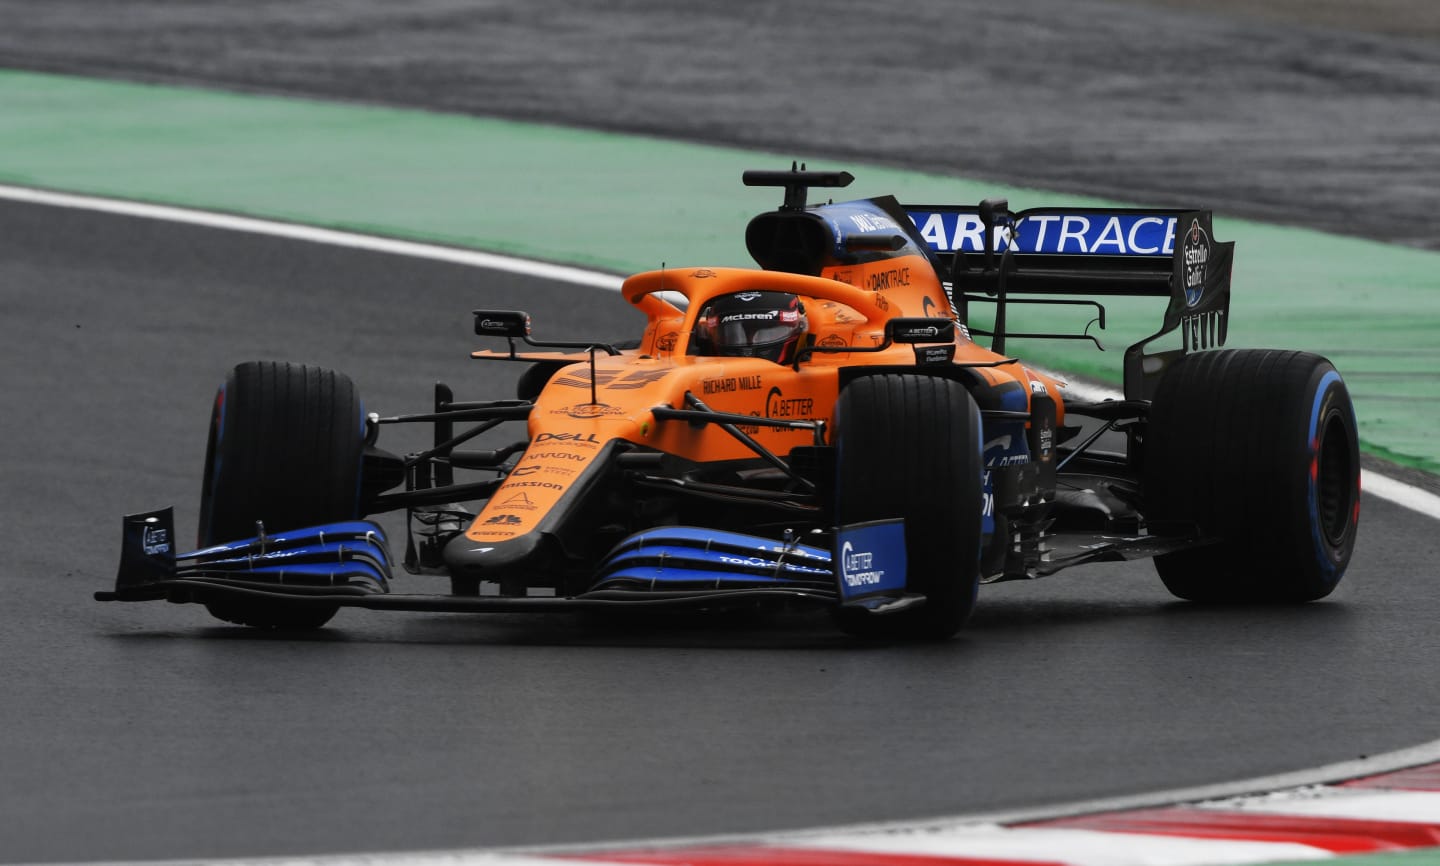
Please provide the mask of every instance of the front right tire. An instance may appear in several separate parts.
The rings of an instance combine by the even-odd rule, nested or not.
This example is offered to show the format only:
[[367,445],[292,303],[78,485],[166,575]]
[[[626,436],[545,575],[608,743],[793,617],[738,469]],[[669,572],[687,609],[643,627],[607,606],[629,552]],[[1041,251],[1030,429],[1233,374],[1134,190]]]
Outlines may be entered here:
[[952,636],[969,616],[974,604],[979,582],[983,495],[982,433],[978,406],[960,383],[942,378],[909,374],[886,374],[857,378],[845,386],[837,400],[834,419],[836,450],[836,518],[839,525],[895,518],[905,519],[907,590],[926,596],[922,606],[886,614],[842,608],[837,613],[841,628],[860,637],[895,639],[943,639]]

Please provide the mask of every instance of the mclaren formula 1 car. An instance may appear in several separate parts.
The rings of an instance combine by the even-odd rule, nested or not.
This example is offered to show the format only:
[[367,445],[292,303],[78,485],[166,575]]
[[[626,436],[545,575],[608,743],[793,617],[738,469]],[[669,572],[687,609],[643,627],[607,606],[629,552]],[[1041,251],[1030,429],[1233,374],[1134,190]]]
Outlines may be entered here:
[[[783,188],[783,205],[750,221],[744,238],[760,269],[670,268],[628,277],[620,294],[647,317],[640,339],[623,344],[538,340],[525,311],[475,310],[475,333],[494,342],[472,357],[517,369],[517,399],[467,403],[437,384],[433,412],[392,418],[363,414],[352,380],[333,371],[275,361],[239,364],[218,391],[211,416],[197,550],[177,554],[170,509],[126,516],[117,584],[99,600],[197,602],[222,620],[264,628],[319,628],[343,606],[432,612],[817,604],[832,609],[840,627],[859,636],[945,638],[963,625],[982,583],[1040,577],[1077,564],[1151,557],[1168,590],[1185,599],[1213,602],[1301,602],[1327,596],[1344,574],[1355,541],[1360,491],[1356,423],[1345,383],[1325,358],[1293,351],[1225,349],[1233,244],[1215,241],[1208,211],[1045,208],[1013,212],[999,199],[972,206],[901,205],[890,196],[807,206],[808,190],[848,186],[848,172],[746,171],[745,184]],[[1123,353],[1124,399],[1083,402],[1061,381],[1006,354],[1009,314],[1026,304],[1080,305],[1104,315],[1103,300],[1127,294],[1169,299],[1158,332]],[[395,423],[432,426],[434,445],[402,456],[379,447],[380,433]],[[394,563],[411,574],[443,578],[429,593],[392,590]],[[367,515],[403,510],[407,537],[395,546]]]

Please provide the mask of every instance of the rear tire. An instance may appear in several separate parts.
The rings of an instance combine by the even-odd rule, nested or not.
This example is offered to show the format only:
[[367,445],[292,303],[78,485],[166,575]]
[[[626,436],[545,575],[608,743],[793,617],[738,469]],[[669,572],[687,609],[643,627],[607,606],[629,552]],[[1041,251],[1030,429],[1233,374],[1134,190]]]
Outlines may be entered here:
[[982,498],[981,425],[978,407],[963,386],[949,379],[893,373],[855,379],[842,390],[835,407],[836,477],[836,520],[841,524],[896,518],[905,519],[907,590],[925,595],[926,603],[916,608],[884,615],[843,608],[838,611],[839,626],[853,635],[876,638],[943,639],[955,634],[972,610],[978,588]]
[[[330,370],[282,362],[247,362],[236,367],[219,390],[212,413],[201,500],[199,543],[204,546],[255,536],[257,520],[263,522],[267,534],[358,517],[363,430],[361,406],[355,386],[348,377]],[[287,605],[261,600],[224,599],[206,603],[207,609],[220,620],[262,628],[311,629],[321,627],[335,615],[337,605]]]
[[1174,534],[1195,526],[1219,543],[1156,557],[1155,565],[1166,587],[1179,598],[1214,603],[1301,602],[1322,598],[1334,590],[1344,573],[1353,550],[1358,522],[1360,464],[1355,416],[1345,384],[1328,360],[1312,354],[1273,350],[1225,350],[1182,357],[1162,378],[1154,399],[1144,445],[1145,496],[1152,532]]

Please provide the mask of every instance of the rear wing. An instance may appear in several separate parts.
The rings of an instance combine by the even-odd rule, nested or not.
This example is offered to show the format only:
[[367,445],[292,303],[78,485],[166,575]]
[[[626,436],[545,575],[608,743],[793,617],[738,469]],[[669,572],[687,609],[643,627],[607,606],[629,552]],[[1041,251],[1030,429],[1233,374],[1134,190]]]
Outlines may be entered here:
[[[992,349],[1003,354],[1006,336],[1093,340],[1090,335],[1006,333],[1007,304],[1077,304],[1097,307],[1099,325],[1104,328],[1104,307],[1095,300],[1072,300],[1065,297],[1145,296],[1170,298],[1160,330],[1126,349],[1124,360],[1124,389],[1127,400],[1150,399],[1166,366],[1186,353],[1223,346],[1226,337],[1234,243],[1214,241],[1210,211],[1090,208],[1036,208],[1012,213],[1004,200],[988,200],[977,206],[904,205],[918,232],[941,263],[941,276],[952,284],[955,306],[964,320],[971,302],[996,304]],[[1181,333],[1181,349],[1146,354],[1147,344],[1178,329]],[[1057,298],[1010,298],[1013,294],[1062,296]]]

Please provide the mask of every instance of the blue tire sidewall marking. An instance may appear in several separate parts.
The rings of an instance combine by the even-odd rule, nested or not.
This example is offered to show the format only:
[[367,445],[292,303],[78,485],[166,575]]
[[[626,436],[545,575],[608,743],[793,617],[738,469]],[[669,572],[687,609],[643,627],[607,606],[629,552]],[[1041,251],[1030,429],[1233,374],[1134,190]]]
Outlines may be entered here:
[[353,512],[353,517],[361,517],[361,498],[363,486],[363,475],[366,428],[366,421],[367,417],[363,401],[358,401],[360,405],[360,419],[359,434],[362,444],[359,456],[359,466],[357,467]]
[[[984,455],[985,434],[983,420],[978,404],[972,399],[970,403],[974,429],[978,432],[975,445],[977,456],[977,464],[980,468],[981,501],[977,505],[981,512],[979,519],[980,525],[979,542],[976,547],[975,569],[978,574],[982,566],[984,555],[990,544],[994,533],[993,515],[985,515],[988,473],[985,466]],[[972,591],[972,603],[977,596],[980,581],[976,578]]]
[[209,490],[210,505],[206,511],[207,523],[202,529],[204,535],[202,543],[207,545],[214,542],[212,530],[214,519],[214,500],[217,490],[221,467],[223,451],[223,442],[225,434],[228,402],[227,386],[223,383],[218,390],[216,399],[214,425],[214,445],[212,455],[212,466],[210,467]]
[[[1311,533],[1317,560],[1323,572],[1333,584],[1340,577],[1336,563],[1332,559],[1329,546],[1324,536],[1319,515],[1318,473],[1309,473],[1307,502],[1309,511]],[[1342,382],[1340,375],[1332,369],[1323,376],[1317,386],[1311,412],[1307,441],[1311,465],[1318,461],[1320,444],[1318,439],[1321,411],[1333,386]]]
[[218,403],[219,416],[216,423],[216,442],[214,468],[214,475],[218,477],[223,451],[222,447],[226,426],[228,399],[228,388],[223,384],[219,390]]

